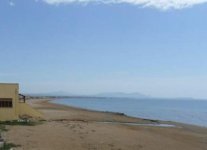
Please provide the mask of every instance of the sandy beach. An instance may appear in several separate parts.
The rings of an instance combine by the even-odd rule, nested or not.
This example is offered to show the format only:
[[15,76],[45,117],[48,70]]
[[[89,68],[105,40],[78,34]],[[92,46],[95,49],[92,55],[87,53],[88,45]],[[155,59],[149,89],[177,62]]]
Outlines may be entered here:
[[[37,100],[39,99],[27,101],[31,106],[42,112],[45,121],[42,124],[34,126],[6,126],[10,130],[3,134],[5,140],[20,146],[14,149],[21,150],[207,150],[207,128],[193,126],[170,122],[157,121],[135,118],[126,116],[120,113],[100,112],[65,106],[51,103],[50,100]],[[175,127],[168,127],[150,126],[153,124],[166,124],[175,125]],[[129,123],[136,123],[139,125],[134,125],[124,124]]]

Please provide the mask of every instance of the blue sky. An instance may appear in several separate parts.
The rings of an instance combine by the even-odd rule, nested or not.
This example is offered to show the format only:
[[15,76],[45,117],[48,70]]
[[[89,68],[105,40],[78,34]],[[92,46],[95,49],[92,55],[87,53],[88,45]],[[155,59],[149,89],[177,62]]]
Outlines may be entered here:
[[184,97],[207,98],[207,41],[207,20],[204,18],[207,13],[207,5],[204,0],[199,0],[200,5],[194,5],[194,1],[188,0],[184,0],[185,4],[175,3],[163,3],[157,4],[155,0],[148,0],[144,3],[140,0],[135,0],[136,4],[126,0],[121,4],[119,0],[105,4],[106,0],[100,1],[95,1],[85,0],[84,3],[74,0],[74,2],[66,0],[31,0],[11,1],[5,0],[0,2],[0,71],[0,82],[19,82],[23,93],[40,93],[58,91],[63,91],[76,94],[92,94],[104,92],[140,92],[151,96],[168,97]]

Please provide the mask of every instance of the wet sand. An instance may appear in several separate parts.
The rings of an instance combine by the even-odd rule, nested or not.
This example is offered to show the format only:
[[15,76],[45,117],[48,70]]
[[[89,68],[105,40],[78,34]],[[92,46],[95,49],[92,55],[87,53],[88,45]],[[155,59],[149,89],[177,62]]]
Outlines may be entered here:
[[[130,117],[124,115],[119,113],[101,112],[93,111],[71,107],[50,103],[50,100],[30,100],[29,104],[43,113],[45,120],[43,124],[32,126],[8,126],[9,130],[8,132],[4,133],[4,137],[7,141],[21,146],[14,149],[23,150],[207,150],[207,128],[203,128],[194,126],[170,122],[156,121]],[[157,126],[160,124],[176,125],[171,127]],[[151,126],[155,124],[156,126]]]

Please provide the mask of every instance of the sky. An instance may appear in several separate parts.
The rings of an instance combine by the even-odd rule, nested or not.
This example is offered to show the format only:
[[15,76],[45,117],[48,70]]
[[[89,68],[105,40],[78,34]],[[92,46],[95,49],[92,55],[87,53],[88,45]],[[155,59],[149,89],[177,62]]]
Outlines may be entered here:
[[0,0],[0,82],[19,83],[22,93],[44,93],[60,91],[66,92],[70,94],[87,95],[105,92],[137,92],[156,97],[190,97],[207,99],[207,27],[207,19],[205,18],[207,13],[207,0],[96,0]]

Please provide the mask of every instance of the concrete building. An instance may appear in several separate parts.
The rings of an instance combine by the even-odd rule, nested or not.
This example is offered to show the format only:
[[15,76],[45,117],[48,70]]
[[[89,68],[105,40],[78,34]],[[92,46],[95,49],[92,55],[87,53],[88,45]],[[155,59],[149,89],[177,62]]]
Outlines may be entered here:
[[22,116],[28,116],[37,118],[42,117],[42,114],[36,110],[34,109],[25,102],[25,98],[23,95],[19,94],[19,85],[17,84],[12,84],[0,83],[0,121],[15,120],[19,119]]

